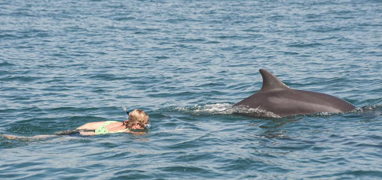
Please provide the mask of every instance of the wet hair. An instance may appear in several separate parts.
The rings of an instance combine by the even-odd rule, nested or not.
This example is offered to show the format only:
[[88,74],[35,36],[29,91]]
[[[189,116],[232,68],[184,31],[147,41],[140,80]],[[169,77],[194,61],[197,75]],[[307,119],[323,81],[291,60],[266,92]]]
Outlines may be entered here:
[[149,115],[147,113],[140,109],[136,109],[129,113],[128,124],[127,122],[127,127],[131,127],[132,126],[137,122],[143,126],[144,127],[151,122],[149,122]]

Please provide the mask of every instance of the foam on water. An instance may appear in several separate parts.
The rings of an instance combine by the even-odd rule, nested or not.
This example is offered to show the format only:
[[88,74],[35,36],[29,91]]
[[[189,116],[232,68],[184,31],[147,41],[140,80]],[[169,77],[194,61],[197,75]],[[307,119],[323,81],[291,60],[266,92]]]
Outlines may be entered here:
[[[196,105],[191,107],[177,107],[173,109],[183,112],[190,113],[196,115],[225,115],[240,114],[247,115],[253,117],[259,117],[278,118],[282,118],[276,114],[272,112],[263,110],[256,108],[251,108],[240,106],[234,106],[228,103],[219,103],[215,104]],[[364,106],[345,113],[335,113],[323,112],[315,113],[305,116],[330,116],[342,114],[348,115],[355,114],[367,115],[380,116],[382,111],[382,105],[373,105],[371,106]]]

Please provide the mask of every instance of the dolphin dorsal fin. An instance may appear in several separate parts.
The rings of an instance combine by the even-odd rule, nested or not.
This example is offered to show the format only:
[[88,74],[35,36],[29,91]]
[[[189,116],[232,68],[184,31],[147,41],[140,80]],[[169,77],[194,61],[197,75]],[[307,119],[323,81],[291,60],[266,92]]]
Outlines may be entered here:
[[290,88],[286,85],[275,76],[269,72],[263,69],[260,69],[259,72],[261,73],[263,80],[263,85],[260,91],[270,91],[275,90],[288,89]]

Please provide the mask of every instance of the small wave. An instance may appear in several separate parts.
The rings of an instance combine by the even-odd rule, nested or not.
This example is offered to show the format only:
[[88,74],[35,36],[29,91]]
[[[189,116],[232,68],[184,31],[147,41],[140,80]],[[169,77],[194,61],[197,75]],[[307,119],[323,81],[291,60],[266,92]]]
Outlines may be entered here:
[[[234,106],[228,103],[218,103],[216,104],[197,105],[190,107],[179,107],[173,108],[178,111],[189,113],[197,115],[224,115],[237,114],[241,114],[252,117],[273,118],[280,118],[282,117],[272,112],[256,108],[251,108],[240,106]],[[370,106],[366,106],[359,108],[357,108],[351,111],[344,114],[360,114],[367,115],[378,116],[382,115],[382,105],[374,105]],[[343,114],[339,113],[319,112],[321,113],[315,113],[306,116],[331,116],[337,114]]]
[[373,105],[369,106],[364,106],[359,108],[355,108],[354,110],[348,112],[342,113],[337,113],[323,112],[315,113],[307,115],[307,116],[311,117],[320,116],[326,117],[336,115],[355,116],[353,115],[360,116],[358,115],[367,116],[380,116],[382,113],[382,105]]
[[217,103],[219,104],[212,104],[200,105],[196,105],[192,107],[176,107],[175,110],[180,111],[191,113],[199,115],[207,115],[226,114],[232,114],[233,112],[233,106],[227,103],[222,103],[224,104]]
[[372,105],[368,106],[364,106],[359,108],[357,108],[350,112],[352,113],[355,113],[367,115],[380,116],[382,113],[382,105]]
[[0,62],[0,67],[6,67],[11,66],[15,66],[15,65],[6,61],[2,61],[4,62]]
[[261,117],[276,118],[280,118],[282,117],[272,112],[264,110],[257,108],[251,108],[240,106],[235,106],[234,108],[237,114],[242,114],[247,115],[253,117]]
[[215,104],[197,105],[193,107],[179,107],[175,108],[176,110],[190,113],[198,115],[223,115],[236,114],[240,114],[247,115],[253,117],[264,117],[277,118],[281,118],[281,117],[274,113],[269,111],[263,110],[256,108],[250,108],[239,106],[233,106],[232,104],[224,103],[219,103]]
[[382,110],[382,105],[371,105],[367,106],[364,106],[360,108],[356,108],[355,111],[358,112],[365,112],[378,110]]
[[343,113],[338,112],[340,113],[326,112],[317,112],[319,113],[315,113],[303,115],[294,115],[296,116],[300,116],[315,117],[329,117],[334,115],[343,114]]

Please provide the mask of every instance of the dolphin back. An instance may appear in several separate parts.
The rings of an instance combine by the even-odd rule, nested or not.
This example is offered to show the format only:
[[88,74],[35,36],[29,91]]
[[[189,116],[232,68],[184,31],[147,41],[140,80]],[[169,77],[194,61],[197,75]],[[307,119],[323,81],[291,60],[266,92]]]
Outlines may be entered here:
[[243,106],[248,108],[252,108],[267,111],[275,114],[278,116],[282,117],[294,115],[304,115],[308,114],[324,112],[335,113],[347,112],[355,109],[355,106],[343,100],[333,96],[321,93],[307,91],[295,90],[290,88],[272,74],[265,70],[261,69],[260,68],[260,72],[263,78],[263,85],[260,91],[246,98],[234,105],[235,106]]

